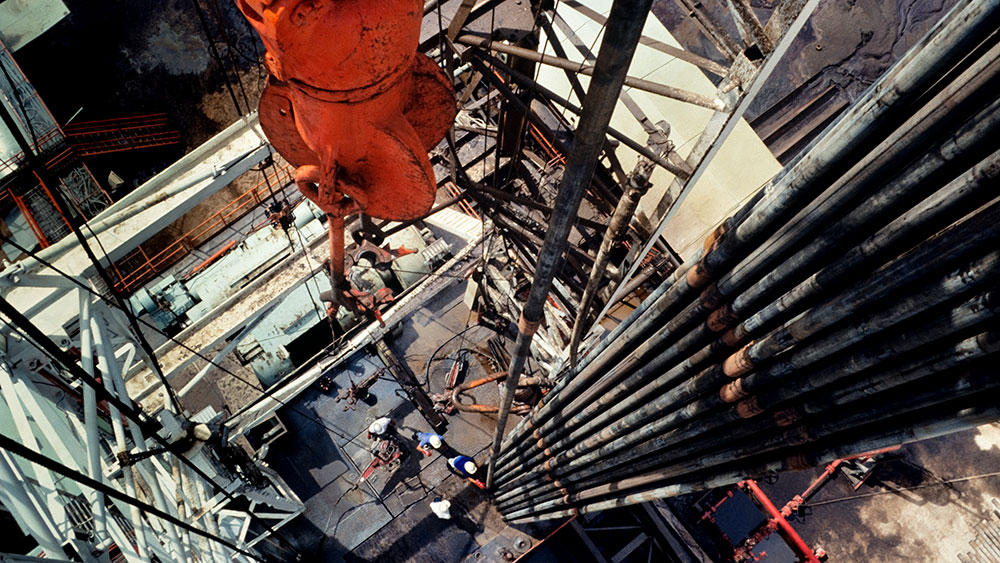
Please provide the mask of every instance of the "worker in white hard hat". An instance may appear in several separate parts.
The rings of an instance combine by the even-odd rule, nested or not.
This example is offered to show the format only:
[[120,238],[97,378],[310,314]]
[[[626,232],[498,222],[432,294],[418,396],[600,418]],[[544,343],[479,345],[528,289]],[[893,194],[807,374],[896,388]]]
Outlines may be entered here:
[[438,450],[443,446],[443,437],[433,432],[418,432],[415,437],[419,442],[416,449],[426,456],[432,455],[431,448]]
[[390,429],[393,421],[387,417],[381,417],[371,423],[368,429],[368,438],[370,439],[385,435]]
[[446,499],[442,499],[442,497],[435,497],[433,501],[429,505],[431,510],[438,518],[447,520],[451,518],[450,509],[451,503]]

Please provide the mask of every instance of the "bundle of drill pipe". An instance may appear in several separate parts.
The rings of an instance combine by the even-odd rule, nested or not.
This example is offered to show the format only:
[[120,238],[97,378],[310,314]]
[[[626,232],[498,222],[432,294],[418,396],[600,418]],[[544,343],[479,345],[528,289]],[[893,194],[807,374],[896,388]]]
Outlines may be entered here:
[[563,374],[556,388],[508,434],[498,457],[493,491],[495,503],[507,520],[517,522],[566,517],[721,486],[774,472],[810,467],[856,453],[943,435],[1000,419],[994,363],[1000,349],[998,278],[1000,274],[1000,97],[999,0],[963,0],[794,161],[709,237],[703,249],[660,286],[614,331],[590,347],[577,365]]

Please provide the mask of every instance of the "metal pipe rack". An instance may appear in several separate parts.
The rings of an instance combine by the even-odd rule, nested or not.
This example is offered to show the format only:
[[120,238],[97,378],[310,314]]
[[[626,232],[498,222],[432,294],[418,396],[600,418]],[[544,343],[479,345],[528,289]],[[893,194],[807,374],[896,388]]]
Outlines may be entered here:
[[811,146],[705,240],[704,250],[684,264],[611,334],[584,349],[577,365],[564,368],[556,387],[509,434],[500,451],[492,481],[495,502],[508,521],[523,522],[569,516],[738,482],[769,471],[812,466],[854,453],[949,433],[1000,418],[1000,409],[982,393],[997,386],[984,367],[1000,350],[995,324],[1000,305],[995,283],[1000,279],[1000,200],[991,188],[1000,174],[1000,105],[994,94],[1000,86],[1000,49],[995,24],[1000,1],[962,1]]

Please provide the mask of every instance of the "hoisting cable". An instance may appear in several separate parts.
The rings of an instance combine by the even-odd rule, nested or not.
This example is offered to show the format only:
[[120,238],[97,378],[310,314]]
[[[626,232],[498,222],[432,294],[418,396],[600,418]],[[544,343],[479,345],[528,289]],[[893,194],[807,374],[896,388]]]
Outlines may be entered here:
[[[163,447],[169,449],[171,445],[158,432],[159,428],[143,412],[132,405],[125,404],[120,398],[109,393],[102,384],[89,374],[19,311],[4,298],[0,296],[0,312],[4,315],[36,345],[57,361],[74,376],[92,388],[97,396],[118,408],[130,420],[137,424],[147,437],[151,438]],[[220,492],[230,501],[236,501],[235,496],[220,485],[194,462],[182,455],[175,456],[212,486],[216,492]],[[283,541],[287,546],[291,546],[290,542],[279,535],[270,524],[251,512],[247,512],[251,519],[257,520],[268,532]],[[289,551],[296,552],[293,548],[289,547]]]
[[[216,47],[203,10],[198,0],[190,0],[194,6],[203,32],[208,42],[208,47],[211,54],[219,66],[221,72],[228,92],[233,103],[237,111],[237,116],[244,116],[244,113],[240,106],[224,63],[222,58]],[[246,99],[248,111],[250,106],[248,99]],[[247,98],[244,91],[244,98]]]
[[0,448],[37,465],[69,478],[81,485],[100,492],[106,495],[180,527],[189,532],[223,545],[236,552],[263,563],[267,563],[266,559],[252,552],[242,549],[234,543],[198,528],[154,506],[136,499],[106,484],[91,478],[46,456],[41,454],[3,434],[0,434]]
[[[150,367],[164,387],[175,412],[183,418],[183,411],[176,393],[168,384],[153,350],[138,326],[135,316],[116,289],[114,282],[93,251],[79,227],[72,221],[67,221],[76,238],[119,307],[125,314],[128,319],[130,327],[143,352],[150,361]],[[49,190],[54,199],[53,204],[58,212],[65,217],[64,209],[69,209],[56,183],[52,182],[48,170],[28,144],[22,133],[5,105],[0,102],[0,117],[21,148],[28,162],[29,168],[33,170],[43,185],[51,185],[53,189]]]

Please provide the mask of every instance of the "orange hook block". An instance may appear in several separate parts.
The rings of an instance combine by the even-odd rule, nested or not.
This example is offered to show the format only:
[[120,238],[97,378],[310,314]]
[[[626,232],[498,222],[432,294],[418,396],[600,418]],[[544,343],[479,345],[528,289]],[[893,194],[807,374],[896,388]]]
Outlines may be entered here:
[[404,220],[419,217],[432,207],[437,183],[426,153],[442,139],[453,122],[456,111],[454,89],[440,68],[428,57],[416,51],[423,11],[422,0],[236,0],[237,6],[260,35],[265,46],[269,80],[260,100],[259,120],[269,140],[282,156],[297,167],[296,182],[304,194],[329,214],[341,217],[358,212],[381,219]]

